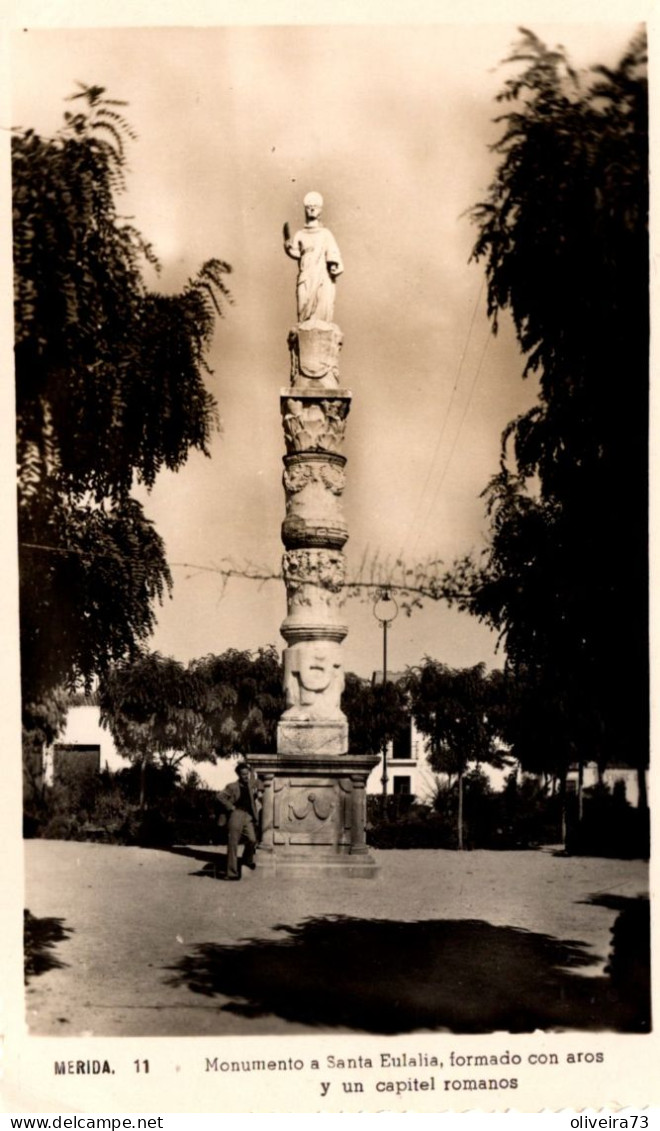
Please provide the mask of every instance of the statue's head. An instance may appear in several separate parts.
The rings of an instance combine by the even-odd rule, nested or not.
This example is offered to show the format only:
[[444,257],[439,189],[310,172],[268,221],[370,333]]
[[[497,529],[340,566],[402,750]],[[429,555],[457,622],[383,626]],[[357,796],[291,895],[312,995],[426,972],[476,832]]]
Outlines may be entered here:
[[295,675],[299,677],[301,687],[308,692],[323,693],[333,683],[340,682],[339,691],[343,686],[342,660],[339,645],[334,641],[304,641],[288,648],[284,651],[285,684]]
[[327,689],[341,667],[341,661],[337,647],[331,642],[320,641],[318,642],[308,642],[303,646],[299,645],[295,667],[298,671],[302,685],[307,690],[321,692]]
[[323,209],[323,198],[320,193],[313,191],[306,194],[303,201],[306,217],[309,220],[318,219]]

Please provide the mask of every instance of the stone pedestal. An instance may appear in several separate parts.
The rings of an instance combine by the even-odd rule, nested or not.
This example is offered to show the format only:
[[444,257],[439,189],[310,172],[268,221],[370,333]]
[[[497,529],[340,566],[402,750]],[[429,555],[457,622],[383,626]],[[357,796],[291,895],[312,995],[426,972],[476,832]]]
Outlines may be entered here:
[[348,725],[346,720],[317,720],[313,721],[302,719],[283,719],[278,723],[277,740],[277,748],[279,754],[312,755],[344,755],[348,749]]
[[366,845],[366,780],[378,759],[372,756],[307,754],[258,754],[250,756],[250,764],[256,771],[263,787],[262,838],[257,857],[257,869],[279,874],[306,875],[322,874],[351,876],[355,878],[374,878],[378,868]]
[[338,325],[317,320],[312,320],[305,323],[299,323],[290,331],[288,341],[291,357],[291,383],[301,387],[322,388],[336,388],[339,383],[339,354],[343,340]]

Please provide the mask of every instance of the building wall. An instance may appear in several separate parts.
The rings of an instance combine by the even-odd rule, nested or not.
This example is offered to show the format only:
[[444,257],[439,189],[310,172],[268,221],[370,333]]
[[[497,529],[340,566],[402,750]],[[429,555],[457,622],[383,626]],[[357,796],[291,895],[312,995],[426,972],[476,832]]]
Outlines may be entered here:
[[[81,705],[70,708],[64,730],[58,737],[56,745],[85,746],[95,744],[100,747],[100,769],[115,772],[128,766],[129,762],[118,755],[110,733],[100,726],[100,712],[97,706]],[[53,784],[53,748],[49,748],[45,755],[45,765],[46,783]]]
[[[131,763],[118,754],[110,732],[101,727],[99,707],[94,706],[77,706],[70,709],[64,731],[58,738],[58,744],[87,746],[98,743],[100,750],[100,768],[114,772],[125,768]],[[428,765],[424,739],[410,719],[410,758],[395,758],[392,743],[387,746],[387,794],[392,795],[397,789],[397,778],[410,778],[410,791],[420,802],[432,801],[437,777],[443,779],[444,775],[436,775]],[[182,775],[194,769],[207,789],[220,790],[235,779],[235,766],[239,758],[221,759],[216,766],[208,762],[196,763],[186,758],[181,765]],[[624,783],[627,801],[634,807],[638,804],[639,791],[636,770],[625,767],[610,767],[604,773],[605,784],[611,789],[618,780]],[[382,771],[383,761],[381,757],[369,776],[367,783],[367,794],[382,794]],[[510,769],[498,770],[484,764],[483,768],[493,789],[500,790]],[[583,787],[588,788],[597,783],[598,777],[595,763],[585,766]],[[46,783],[51,784],[53,779],[53,750],[49,749],[44,756]],[[577,780],[577,771],[568,778]]]
[[[129,766],[130,761],[118,754],[110,732],[100,726],[100,709],[95,706],[80,705],[70,708],[64,732],[58,737],[57,744],[70,746],[98,744],[100,748],[100,769],[116,772]],[[410,777],[410,791],[420,800],[430,800],[433,794],[434,776],[426,759],[424,739],[417,731],[411,719],[410,726],[410,758],[394,758],[391,742],[388,749],[388,794],[393,794],[395,789],[395,778]],[[195,763],[186,758],[181,765],[182,775],[194,769],[208,789],[220,790],[235,779],[235,765],[239,758],[221,759],[216,765],[207,762]],[[367,780],[367,793],[378,794],[382,793],[382,756]],[[50,784],[53,779],[53,749],[46,752],[46,781]]]
[[[129,760],[118,754],[110,732],[100,726],[100,709],[96,706],[81,705],[72,707],[69,711],[65,728],[57,741],[57,745],[79,746],[100,745],[100,769],[115,772],[127,768],[130,764]],[[231,781],[235,779],[235,766],[237,759],[221,759],[215,766],[208,762],[196,763],[187,758],[180,764],[183,777],[191,770],[196,770],[205,787],[216,790],[221,790]],[[46,783],[53,784],[53,748],[45,753],[45,765]]]
[[[399,790],[396,779],[410,778],[410,788],[403,791],[411,793],[420,801],[428,801],[434,796],[435,776],[428,764],[423,736],[418,732],[412,719],[410,723],[409,745],[411,757],[407,758],[395,757],[392,741],[387,746],[387,794],[392,795]],[[367,794],[382,794],[383,759],[381,755],[377,764],[372,771],[367,781]]]
[[[605,770],[603,776],[604,783],[611,792],[616,782],[622,782],[624,787],[626,800],[632,807],[637,807],[639,799],[639,784],[636,770],[629,767],[610,767]],[[583,781],[583,789],[594,787],[598,782],[598,771],[596,763],[591,763],[584,766]],[[576,768],[568,773],[567,780],[567,787],[573,790],[577,789],[578,772]],[[647,775],[647,796],[648,794],[648,773]]]
[[[398,759],[393,756],[393,743],[388,744],[387,757],[387,795],[393,795],[397,790],[396,777],[410,777],[410,792],[421,802],[431,802],[434,796],[437,782],[447,783],[448,775],[435,773],[429,766],[424,738],[417,731],[411,718],[410,729],[411,759]],[[638,805],[639,791],[637,771],[628,767],[610,767],[604,771],[603,780],[610,791],[617,782],[623,782],[627,802],[634,807]],[[507,777],[511,771],[511,765],[498,769],[487,764],[482,764],[482,769],[489,781],[491,788],[496,792],[503,789]],[[383,761],[382,756],[368,778],[367,794],[382,794]],[[592,763],[584,767],[584,789],[590,788],[597,784],[598,772],[596,764]],[[568,788],[577,788],[577,769],[568,774]]]

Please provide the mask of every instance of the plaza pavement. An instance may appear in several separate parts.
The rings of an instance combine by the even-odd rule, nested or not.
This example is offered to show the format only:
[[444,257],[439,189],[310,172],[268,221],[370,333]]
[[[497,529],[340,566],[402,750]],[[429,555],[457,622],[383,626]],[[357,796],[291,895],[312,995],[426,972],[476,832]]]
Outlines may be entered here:
[[376,880],[275,878],[257,870],[234,884],[219,881],[225,850],[195,847],[166,850],[32,839],[25,842],[28,931],[27,1020],[32,1034],[165,1036],[337,1032],[400,1033],[418,1031],[487,1032],[499,1029],[604,1029],[644,1031],[645,963],[623,961],[625,986],[614,987],[608,970],[616,921],[619,937],[644,954],[644,896],[647,892],[647,866],[644,861],[566,857],[548,850],[516,852],[382,851],[375,854],[381,869]]

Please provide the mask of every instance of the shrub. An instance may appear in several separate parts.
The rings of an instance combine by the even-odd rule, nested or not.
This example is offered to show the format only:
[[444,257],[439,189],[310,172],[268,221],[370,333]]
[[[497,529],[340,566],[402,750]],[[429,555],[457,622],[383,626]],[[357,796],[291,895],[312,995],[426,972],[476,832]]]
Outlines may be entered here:
[[[479,767],[475,767],[463,778],[463,841],[465,849],[483,849],[504,850],[533,848],[543,844],[558,843],[560,823],[560,803],[558,797],[549,797],[535,779],[524,779],[519,785],[514,772],[509,778],[503,791],[494,792],[486,775]],[[451,783],[438,779],[431,807],[414,805],[408,814],[397,819],[388,809],[388,820],[381,819],[379,808],[368,807],[368,811],[374,814],[368,830],[369,843],[380,848],[433,848],[456,849],[458,845],[458,787],[456,778]],[[368,797],[368,803],[380,800]]]
[[649,809],[635,809],[626,801],[625,796],[619,788],[611,792],[604,786],[596,786],[589,790],[585,790],[582,821],[578,821],[575,802],[571,807],[567,829],[566,852],[572,855],[585,855],[620,858],[648,858],[650,849]]
[[193,772],[182,784],[177,768],[169,766],[148,766],[147,793],[150,803],[143,812],[138,807],[140,769],[132,766],[112,775],[106,770],[92,777],[79,779],[72,774],[43,789],[38,813],[33,805],[26,813],[24,823],[25,835],[50,839],[101,840],[112,843],[137,844],[152,846],[176,843],[213,843],[218,841],[217,810],[214,792],[200,787],[201,779]]
[[374,847],[384,849],[451,848],[456,847],[454,830],[446,823],[442,815],[435,813],[427,807],[425,811],[419,809],[398,820],[382,820],[374,823],[368,832],[369,843]]
[[[537,779],[530,777],[518,781],[515,772],[510,775],[502,791],[494,792],[484,774],[477,769],[465,775],[463,785],[463,839],[465,848],[501,850],[530,849],[559,843],[561,838],[561,799],[558,794],[550,795]],[[582,821],[578,821],[577,798],[573,793],[567,796],[567,854],[647,859],[649,852],[649,811],[631,808],[620,788],[610,792],[604,785],[585,790]],[[381,817],[380,798],[368,798],[368,840],[376,848],[457,848],[458,788],[455,780],[451,783],[437,782],[432,808],[414,803],[407,813],[398,816],[389,806],[386,820]]]

